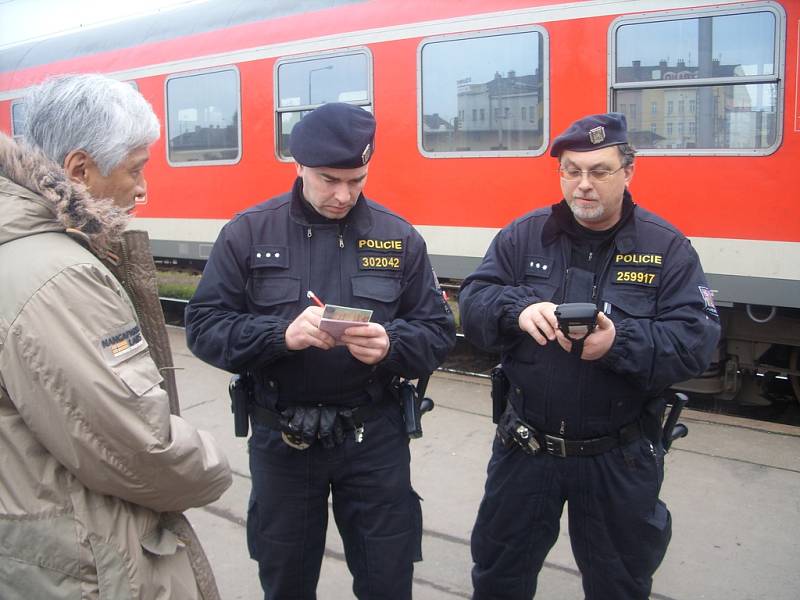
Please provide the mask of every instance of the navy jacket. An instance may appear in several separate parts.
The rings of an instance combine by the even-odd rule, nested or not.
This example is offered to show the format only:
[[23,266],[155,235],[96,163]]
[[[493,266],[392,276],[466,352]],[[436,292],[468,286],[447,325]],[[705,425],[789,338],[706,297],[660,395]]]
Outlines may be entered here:
[[[210,254],[201,282],[186,311],[186,332],[189,348],[200,358],[229,372],[251,372],[260,384],[279,389],[279,397],[268,404],[317,404],[358,405],[368,401],[365,389],[378,383],[383,388],[394,375],[415,378],[435,370],[455,343],[454,320],[432,271],[423,239],[408,222],[377,204],[361,196],[343,223],[310,224],[303,213],[301,202],[302,180],[297,179],[291,192],[248,209],[224,226]],[[289,324],[309,305],[306,290],[313,290],[325,303],[373,309],[372,321],[383,324],[390,339],[389,353],[378,365],[370,366],[355,359],[343,345],[326,351],[311,347],[301,351],[288,351],[284,335]]]
[[569,265],[571,241],[555,219],[552,207],[540,209],[518,218],[497,234],[478,269],[463,282],[460,298],[461,322],[467,339],[483,349],[501,351],[503,367],[512,383],[510,400],[532,425],[552,434],[577,439],[610,433],[641,417],[645,405],[671,385],[699,375],[708,367],[720,335],[719,318],[697,255],[690,243],[677,229],[653,213],[635,205],[633,213],[615,233],[612,248],[597,273],[592,301],[613,320],[617,335],[609,352],[597,361],[585,361],[563,350],[555,340],[542,347],[518,326],[518,316],[529,305],[539,302],[587,301],[586,297],[564,299],[566,269]]

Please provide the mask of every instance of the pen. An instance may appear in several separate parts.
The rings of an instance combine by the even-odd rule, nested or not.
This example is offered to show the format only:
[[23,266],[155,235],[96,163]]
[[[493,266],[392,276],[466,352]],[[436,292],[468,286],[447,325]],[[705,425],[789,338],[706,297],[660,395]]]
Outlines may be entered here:
[[326,307],[325,306],[317,296],[310,290],[308,290],[306,294],[308,298],[318,306],[322,308]]

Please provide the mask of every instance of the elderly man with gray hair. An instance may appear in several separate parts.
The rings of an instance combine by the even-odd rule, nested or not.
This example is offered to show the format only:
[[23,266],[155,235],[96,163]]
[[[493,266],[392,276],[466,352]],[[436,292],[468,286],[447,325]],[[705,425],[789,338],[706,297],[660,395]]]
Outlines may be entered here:
[[159,137],[159,124],[149,104],[131,85],[97,75],[73,75],[52,78],[29,92],[25,141],[19,144],[0,134],[0,451],[0,598],[6,600],[72,598],[207,599],[219,597],[210,568],[189,524],[179,512],[217,500],[232,482],[228,463],[214,439],[179,417],[174,385],[166,385],[169,348],[164,349],[163,322],[152,281],[137,274],[152,273],[152,256],[125,229],[129,211],[147,191],[143,171],[149,157],[149,146]]

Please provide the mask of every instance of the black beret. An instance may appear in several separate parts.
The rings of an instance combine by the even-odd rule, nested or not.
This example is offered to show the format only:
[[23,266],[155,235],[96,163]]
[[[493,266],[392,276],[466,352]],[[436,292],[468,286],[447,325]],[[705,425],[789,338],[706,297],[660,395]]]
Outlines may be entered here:
[[553,141],[550,152],[550,156],[557,157],[565,150],[580,152],[586,152],[610,146],[628,143],[626,120],[624,113],[611,113],[592,115],[580,119],[571,124],[566,130]]
[[357,168],[367,164],[373,154],[376,123],[371,113],[357,106],[346,103],[327,103],[310,112],[297,123],[292,130],[290,140],[290,150],[297,163],[308,167]]

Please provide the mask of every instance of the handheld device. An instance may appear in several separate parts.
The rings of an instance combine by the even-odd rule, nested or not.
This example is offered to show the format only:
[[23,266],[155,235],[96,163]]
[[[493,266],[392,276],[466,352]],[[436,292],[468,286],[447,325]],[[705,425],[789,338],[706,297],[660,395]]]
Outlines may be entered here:
[[592,303],[565,303],[556,307],[555,312],[558,322],[558,327],[564,334],[568,338],[573,341],[579,341],[584,339],[593,332],[596,325],[598,311],[597,306]]

